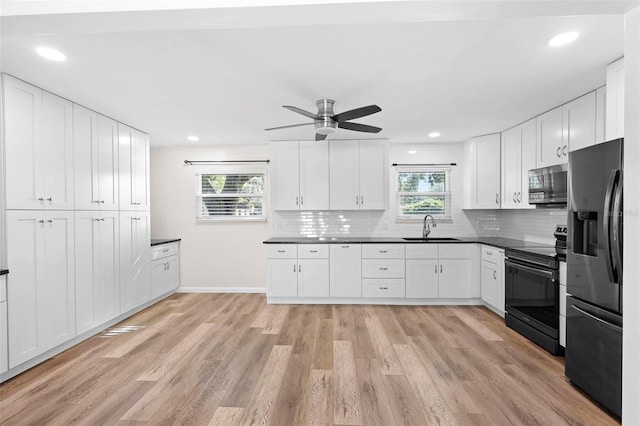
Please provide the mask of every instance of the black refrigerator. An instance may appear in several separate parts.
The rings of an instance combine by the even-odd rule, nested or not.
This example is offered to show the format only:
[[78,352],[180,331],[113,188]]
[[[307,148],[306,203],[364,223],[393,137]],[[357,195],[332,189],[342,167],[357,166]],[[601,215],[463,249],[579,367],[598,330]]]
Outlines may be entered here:
[[622,384],[622,295],[623,165],[623,139],[618,139],[571,152],[569,156],[569,198],[567,252],[567,308],[565,372],[571,382],[617,416],[621,416]]

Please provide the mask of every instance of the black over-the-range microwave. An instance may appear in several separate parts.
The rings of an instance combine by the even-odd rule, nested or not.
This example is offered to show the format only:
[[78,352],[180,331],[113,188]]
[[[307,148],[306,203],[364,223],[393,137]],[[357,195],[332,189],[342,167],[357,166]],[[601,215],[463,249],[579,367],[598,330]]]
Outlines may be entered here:
[[568,186],[567,182],[568,168],[567,163],[542,168],[534,169],[528,171],[529,185],[529,204],[540,206],[553,206],[567,203],[567,190]]

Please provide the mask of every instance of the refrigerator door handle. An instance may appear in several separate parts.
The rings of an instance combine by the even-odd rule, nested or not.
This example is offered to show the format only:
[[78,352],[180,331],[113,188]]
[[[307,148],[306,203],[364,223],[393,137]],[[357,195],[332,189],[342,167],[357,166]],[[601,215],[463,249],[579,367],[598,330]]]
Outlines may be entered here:
[[571,309],[572,308],[577,311],[581,314],[590,318],[619,333],[622,333],[622,327],[612,324],[607,321],[600,318],[594,315],[589,313],[582,309],[574,305],[571,305]]
[[619,170],[616,169],[611,171],[605,195],[603,218],[603,239],[604,239],[606,262],[609,279],[610,281],[615,283],[617,281],[614,272],[611,249],[611,237],[610,226],[612,211],[612,202],[614,189],[619,177]]
[[622,254],[621,256],[622,238],[622,202],[623,181],[621,173],[613,201],[613,209],[612,213],[613,217],[612,224],[612,243],[611,241],[612,248],[614,272],[617,283],[621,284],[622,278]]

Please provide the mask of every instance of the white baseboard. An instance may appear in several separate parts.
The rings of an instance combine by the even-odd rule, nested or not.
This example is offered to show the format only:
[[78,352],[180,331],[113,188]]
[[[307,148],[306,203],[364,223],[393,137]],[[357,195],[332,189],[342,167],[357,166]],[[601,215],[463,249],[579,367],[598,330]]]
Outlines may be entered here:
[[267,297],[267,303],[272,304],[360,304],[383,305],[417,305],[421,306],[442,305],[452,306],[469,305],[484,305],[480,298],[458,299],[416,299],[394,298],[309,298],[287,297]]
[[180,287],[175,291],[178,293],[266,293],[266,289],[259,287]]

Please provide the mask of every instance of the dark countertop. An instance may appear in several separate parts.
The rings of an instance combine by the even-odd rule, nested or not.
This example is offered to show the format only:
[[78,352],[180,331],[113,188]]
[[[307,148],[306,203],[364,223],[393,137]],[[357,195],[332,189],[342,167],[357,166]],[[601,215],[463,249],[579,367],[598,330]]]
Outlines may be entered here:
[[4,275],[9,273],[9,270],[0,270],[0,275]]
[[480,243],[504,249],[513,248],[553,248],[554,246],[547,244],[500,237],[455,237],[455,240],[438,241],[436,236],[432,241],[417,240],[407,241],[400,237],[346,237],[294,238],[281,237],[277,238],[271,238],[263,242],[265,244],[327,244],[336,243],[367,244],[392,244],[396,243],[407,244],[432,244],[436,243],[441,244]]
[[171,243],[173,242],[177,242],[181,241],[181,238],[164,238],[162,239],[151,239],[151,246],[153,246]]

